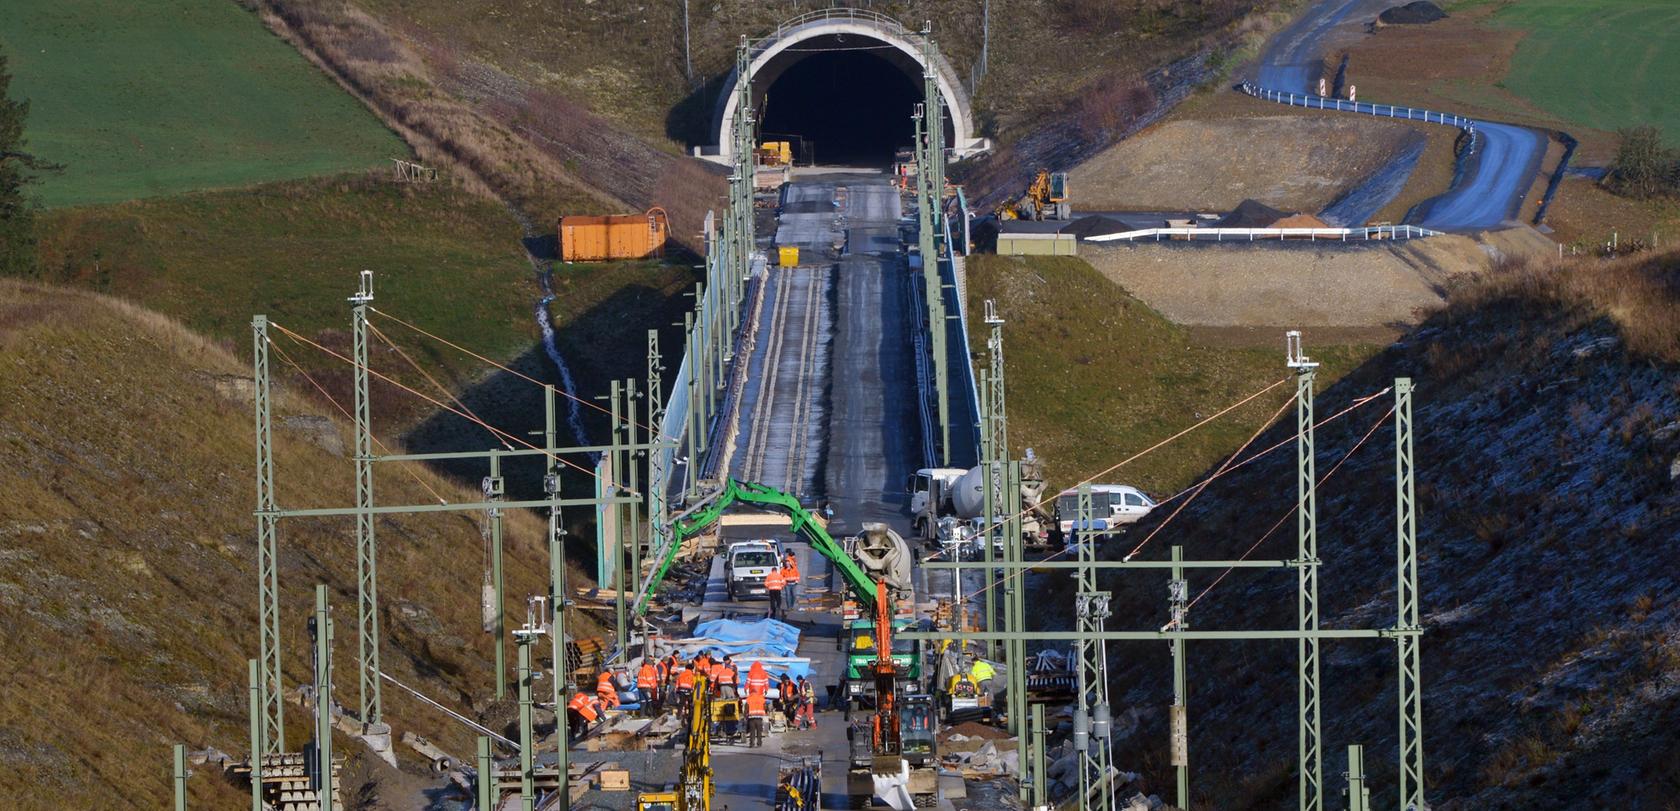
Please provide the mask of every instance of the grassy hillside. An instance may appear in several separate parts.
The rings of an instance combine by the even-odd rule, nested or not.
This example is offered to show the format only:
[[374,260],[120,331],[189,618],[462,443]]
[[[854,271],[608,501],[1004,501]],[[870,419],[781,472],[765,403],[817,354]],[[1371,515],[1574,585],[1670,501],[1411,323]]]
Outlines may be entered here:
[[[0,636],[9,654],[0,665],[7,696],[0,706],[0,789],[54,798],[63,807],[162,807],[167,803],[167,746],[177,742],[239,754],[246,750],[245,658],[255,655],[254,532],[250,467],[252,447],[248,360],[153,312],[87,291],[0,279],[0,474]],[[491,695],[490,642],[479,628],[479,590],[483,555],[477,515],[428,514],[380,521],[385,669],[470,716],[486,710]],[[329,583],[342,630],[353,624],[355,563],[346,520],[284,522],[280,553],[287,688],[295,687],[309,672],[304,624],[316,582]],[[281,386],[275,402],[278,501],[287,507],[344,503],[353,497],[348,429],[332,411]],[[542,523],[521,512],[510,517],[507,573],[511,611],[520,616],[524,596],[546,590]],[[471,754],[471,735],[400,693],[387,691],[388,713],[396,730],[414,730],[456,753]],[[477,496],[422,468],[380,469],[377,486],[383,500],[423,503],[435,491],[454,501]],[[241,795],[207,768],[191,779],[194,807],[236,808]],[[288,706],[289,741],[305,740],[307,712]],[[354,661],[355,633],[340,630],[336,654],[342,664]],[[353,670],[340,664],[337,688],[354,705]],[[359,746],[341,739],[341,751],[354,754]]]
[[[1456,290],[1447,309],[1318,395],[1320,413],[1407,376],[1414,378],[1426,775],[1432,807],[1447,811],[1556,805],[1658,809],[1672,807],[1680,710],[1680,657],[1676,651],[1680,521],[1680,389],[1675,383],[1680,364],[1680,254],[1509,268]],[[1190,737],[1197,807],[1274,809],[1295,802],[1296,647],[1286,642],[1220,642],[1190,647]],[[1319,476],[1345,457],[1349,461],[1319,490],[1320,607],[1325,627],[1384,627],[1394,621],[1393,429],[1382,427],[1352,456],[1357,441],[1380,419],[1385,402],[1317,432]],[[1363,742],[1371,783],[1391,808],[1395,759],[1394,658],[1392,643],[1346,641],[1324,647],[1326,779],[1335,786],[1344,742]],[[1248,551],[1294,505],[1293,460],[1285,455],[1248,466],[1215,484],[1143,554],[1165,558],[1167,542],[1185,544],[1189,556],[1222,560]],[[1136,711],[1116,723],[1121,765],[1145,771],[1157,787],[1172,784],[1165,751],[1169,661],[1164,646],[1111,646],[1111,689]],[[1198,628],[1292,628],[1297,620],[1294,577],[1238,572],[1197,602],[1189,620]],[[1160,579],[1141,574],[1105,577],[1122,628],[1156,627],[1164,616]],[[1251,554],[1273,560],[1295,554],[1293,520]],[[1212,586],[1218,571],[1190,577],[1192,596]],[[1271,428],[1262,443],[1286,440],[1294,430],[1288,422]],[[1124,538],[1104,551],[1115,559],[1132,547]],[[1156,527],[1157,515],[1131,533]]]
[[[1028,445],[1046,459],[1053,486],[1068,487],[1287,376],[1278,335],[1278,350],[1204,345],[1077,258],[978,255],[968,261],[968,287],[972,335],[985,334],[978,318],[984,299],[995,299],[1003,319],[1011,442],[1017,455]],[[1288,383],[1225,417],[1102,479],[1132,483],[1160,496],[1175,492],[1246,440],[1294,391]],[[1374,351],[1373,347],[1318,346],[1306,335],[1309,353],[1324,364],[1320,378],[1334,379]]]
[[1663,0],[1611,0],[1586,4],[1575,0],[1522,0],[1505,4],[1489,19],[1492,25],[1525,31],[1501,86],[1569,122],[1599,130],[1610,131],[1647,123],[1662,128],[1671,144],[1680,144],[1680,107],[1668,91],[1680,70],[1680,53],[1673,46],[1680,33],[1680,7]]
[[[48,212],[40,223],[42,272],[48,280],[114,293],[184,321],[192,329],[246,352],[251,316],[256,313],[348,353],[349,312],[343,299],[355,290],[357,271],[374,270],[376,307],[502,362],[527,357],[527,373],[544,380],[554,374],[551,365],[530,351],[539,338],[533,310],[541,291],[519,244],[520,227],[501,205],[445,184],[401,185],[372,175],[308,180]],[[648,263],[566,266],[555,279],[557,299],[550,307],[565,350],[589,348],[601,359],[615,358],[602,342],[617,336],[639,356],[643,336],[603,328],[614,324],[669,323],[665,309],[692,281],[687,267]],[[444,383],[458,389],[476,384],[485,364],[386,321],[375,325]],[[349,389],[348,366],[314,350],[284,340],[280,345],[342,400]],[[376,383],[381,418],[394,430],[431,415],[434,406]],[[388,349],[374,353],[374,368],[442,398],[404,359]],[[608,374],[640,373],[640,363],[612,365],[603,361],[579,368],[580,383],[591,394]]]
[[407,147],[367,111],[263,27],[257,17],[230,0],[156,0],[146,3],[111,3],[98,0],[16,0],[0,18],[0,46],[10,54],[17,96],[31,100],[30,139],[40,157],[66,167],[40,186],[40,197],[47,207],[105,202],[332,173],[381,164],[391,157],[406,157]]

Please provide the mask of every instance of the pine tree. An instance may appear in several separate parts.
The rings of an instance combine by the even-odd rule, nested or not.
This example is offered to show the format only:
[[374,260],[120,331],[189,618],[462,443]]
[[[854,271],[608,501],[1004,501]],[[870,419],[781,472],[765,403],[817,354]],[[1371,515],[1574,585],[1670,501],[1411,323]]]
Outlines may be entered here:
[[36,180],[36,171],[51,168],[26,152],[23,131],[29,108],[28,101],[13,101],[10,96],[11,79],[5,54],[0,52],[0,275],[32,275],[36,267],[34,224],[34,203],[25,193],[26,187]]

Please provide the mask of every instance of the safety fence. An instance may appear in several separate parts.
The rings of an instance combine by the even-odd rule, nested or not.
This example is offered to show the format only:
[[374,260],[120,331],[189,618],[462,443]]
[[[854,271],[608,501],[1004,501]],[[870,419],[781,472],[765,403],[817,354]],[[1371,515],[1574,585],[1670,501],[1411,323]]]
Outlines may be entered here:
[[1087,237],[1084,241],[1089,242],[1137,241],[1141,240],[1240,241],[1279,240],[1293,239],[1313,241],[1342,241],[1399,240],[1438,236],[1444,232],[1403,224],[1347,228],[1256,228],[1166,227],[1145,229]]
[[1474,134],[1477,120],[1458,115],[1425,109],[1389,104],[1378,104],[1339,99],[1310,94],[1270,90],[1245,81],[1238,88],[1243,92],[1254,97],[1299,107],[1360,113],[1381,117],[1412,120],[1453,126]]

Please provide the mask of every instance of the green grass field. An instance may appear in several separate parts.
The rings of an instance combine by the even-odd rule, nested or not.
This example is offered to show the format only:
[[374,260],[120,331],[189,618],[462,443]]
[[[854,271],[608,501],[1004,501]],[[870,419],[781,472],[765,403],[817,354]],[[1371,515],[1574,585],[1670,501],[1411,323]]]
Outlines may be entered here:
[[143,3],[102,0],[11,0],[0,15],[0,48],[8,54],[15,79],[12,93],[32,102],[27,134],[34,152],[66,168],[37,188],[42,202],[48,207],[127,200],[208,188],[225,188],[367,167],[409,154],[405,145],[360,104],[263,27],[259,19],[229,0],[153,0]]
[[[995,298],[1003,318],[1011,443],[1016,453],[1029,446],[1045,459],[1052,486],[1062,489],[1158,442],[1288,375],[1280,350],[1207,346],[1077,258],[976,256],[970,259],[968,282],[971,335],[984,335],[978,315],[986,298]],[[1251,403],[1098,481],[1131,483],[1157,495],[1168,495],[1186,486],[1237,448],[1294,393],[1288,382]],[[1376,347],[1314,346],[1311,355],[1320,362],[1321,390],[1369,356]]]
[[1529,30],[1519,46],[1503,86],[1563,119],[1607,132],[1643,123],[1661,127],[1670,143],[1680,144],[1680,104],[1673,92],[1680,75],[1680,5],[1670,0],[1519,0],[1500,9],[1491,19],[1491,24]]
[[[532,309],[540,293],[519,243],[520,227],[501,205],[442,184],[399,186],[379,176],[354,175],[286,181],[249,188],[192,193],[109,205],[51,210],[39,220],[40,272],[45,280],[113,293],[182,320],[193,330],[246,351],[254,312],[345,351],[350,315],[345,301],[362,269],[375,271],[375,307],[503,362],[527,352],[539,340]],[[689,289],[693,274],[684,266],[650,262],[564,265],[553,280],[557,296],[550,309],[567,355],[594,353],[578,361],[580,383],[593,386],[598,366],[623,375],[616,365],[591,359],[630,357],[640,369],[646,323],[669,323],[663,304]],[[443,382],[463,386],[487,369],[480,362],[386,322],[382,329]],[[333,386],[348,367],[316,351],[285,342],[283,348]],[[404,396],[392,403],[398,424],[422,418],[432,409],[423,402]],[[374,365],[411,383],[427,387],[399,356],[387,353]]]

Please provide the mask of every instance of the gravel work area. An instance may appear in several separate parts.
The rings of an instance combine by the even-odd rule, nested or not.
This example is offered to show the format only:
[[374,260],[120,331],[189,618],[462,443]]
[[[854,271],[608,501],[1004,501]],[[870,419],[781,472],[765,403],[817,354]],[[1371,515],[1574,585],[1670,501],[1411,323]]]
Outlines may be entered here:
[[1353,186],[1401,154],[1421,152],[1424,137],[1411,128],[1376,119],[1269,115],[1227,119],[1168,122],[1120,143],[1073,169],[1069,174],[1076,210],[1192,209],[1197,210],[1228,210],[1250,197],[1280,210],[1318,212],[1342,196]]
[[1193,326],[1230,327],[1389,327],[1417,322],[1419,314],[1440,305],[1442,286],[1455,275],[1483,271],[1491,253],[1469,237],[1445,236],[1399,243],[1352,245],[1301,242],[1231,245],[1162,242],[1113,247],[1082,244],[1083,255],[1096,269],[1176,323]]

